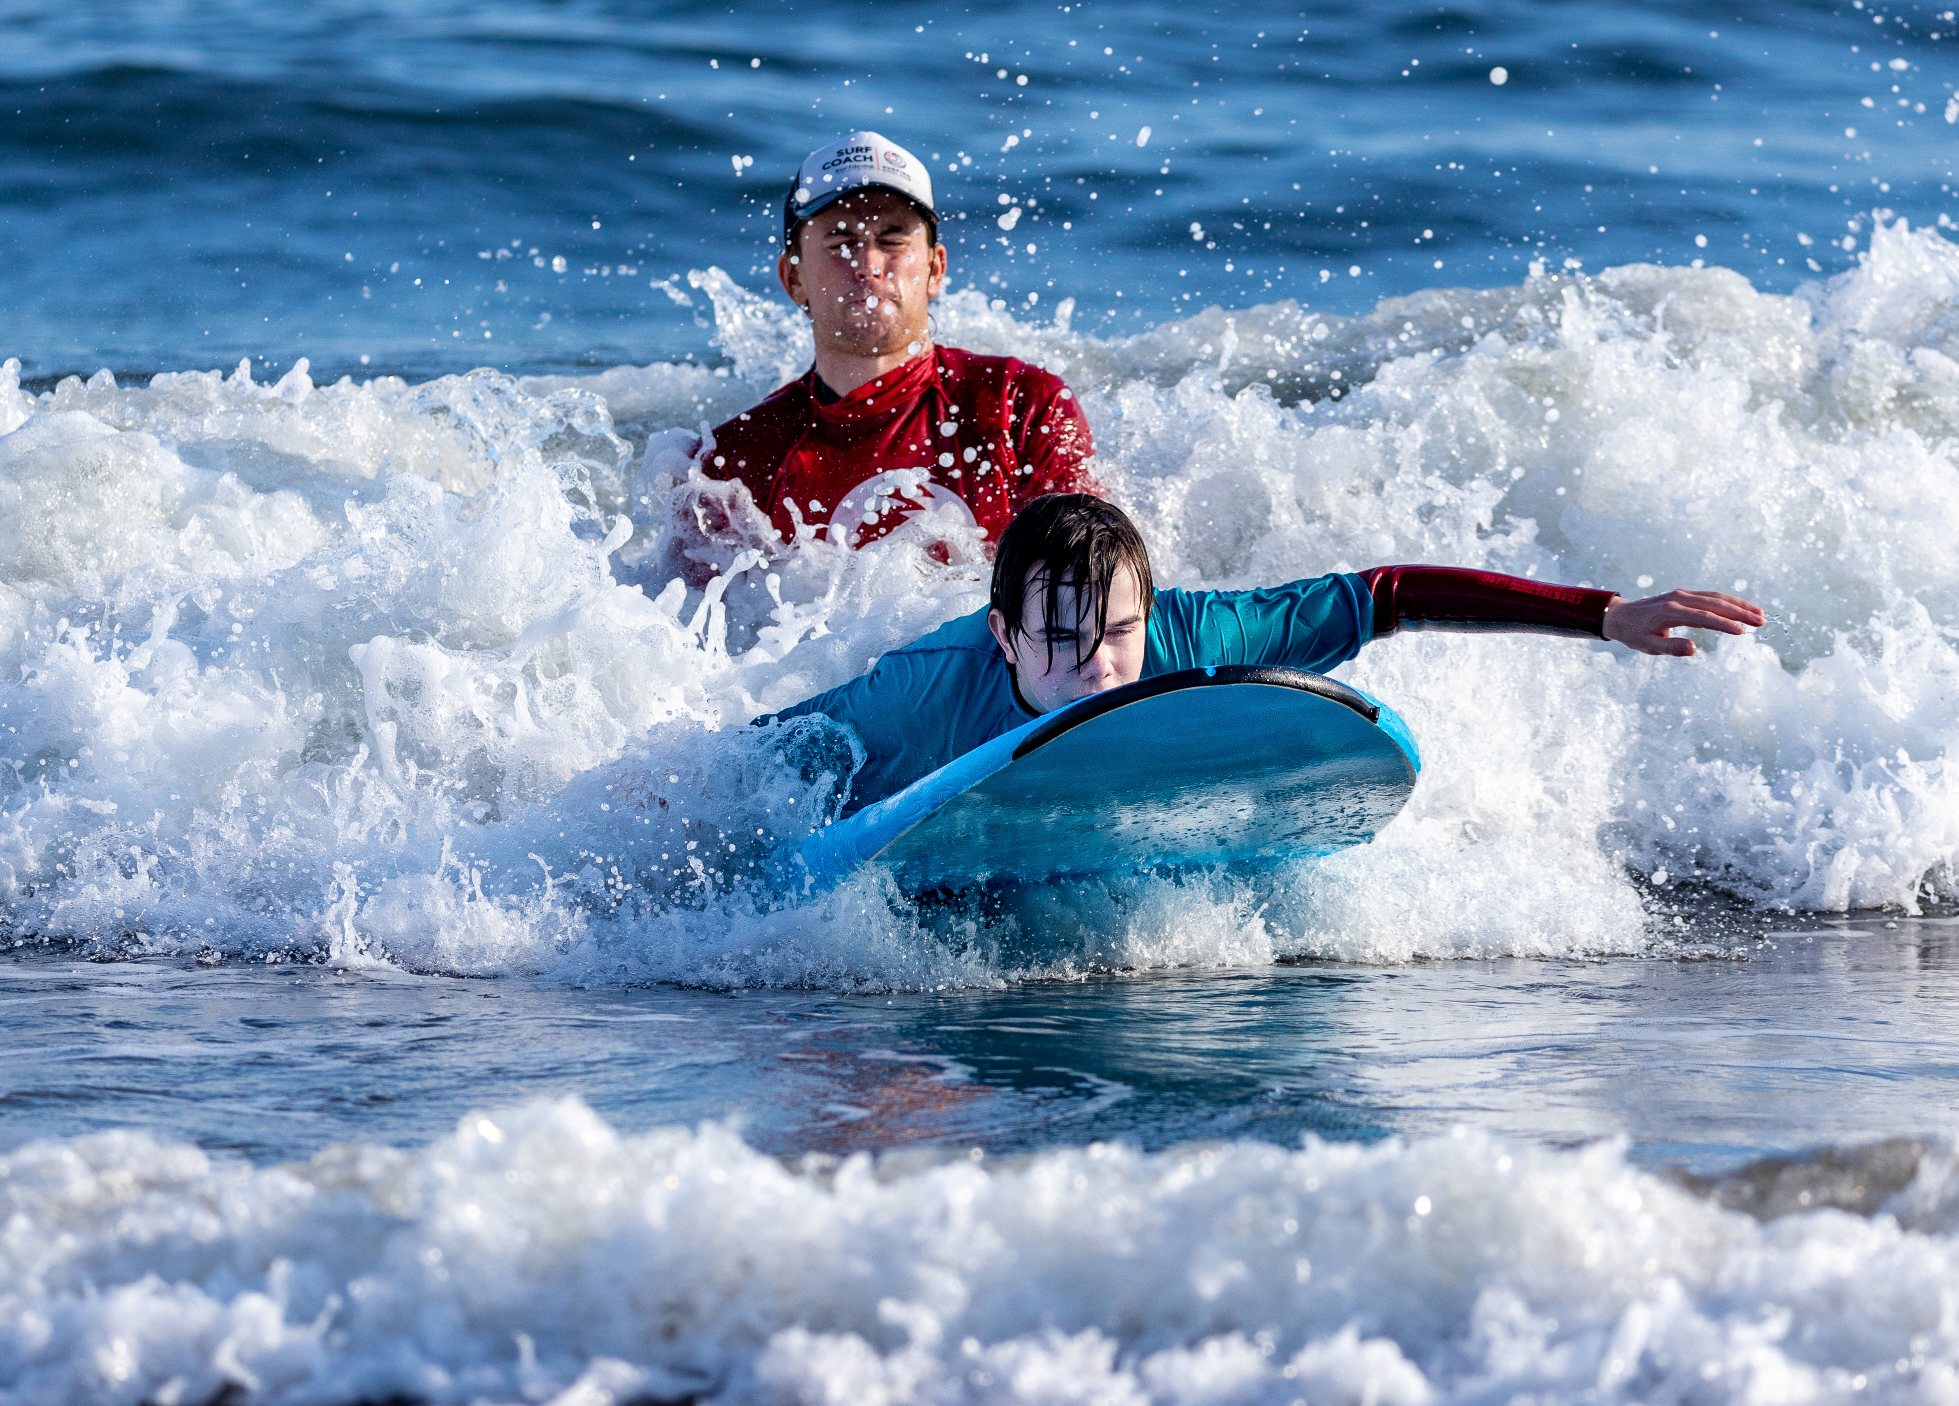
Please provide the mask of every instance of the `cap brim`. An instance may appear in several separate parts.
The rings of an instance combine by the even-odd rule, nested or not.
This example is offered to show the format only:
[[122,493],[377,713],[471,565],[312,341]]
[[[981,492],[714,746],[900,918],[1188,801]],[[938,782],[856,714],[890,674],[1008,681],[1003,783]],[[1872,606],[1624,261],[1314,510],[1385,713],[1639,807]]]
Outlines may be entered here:
[[862,191],[875,189],[890,191],[904,199],[923,217],[936,243],[937,214],[907,191],[881,181],[866,181],[842,189],[826,191],[798,210],[786,202],[784,240],[785,248],[792,242],[796,231],[809,220],[849,196]]

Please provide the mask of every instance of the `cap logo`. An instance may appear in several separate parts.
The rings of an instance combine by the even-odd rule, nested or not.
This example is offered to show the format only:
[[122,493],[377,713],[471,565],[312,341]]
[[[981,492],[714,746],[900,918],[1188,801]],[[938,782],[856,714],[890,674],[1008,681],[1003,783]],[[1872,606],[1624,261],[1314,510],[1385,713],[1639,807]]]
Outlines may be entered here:
[[794,185],[784,203],[784,241],[792,241],[797,224],[851,191],[868,186],[883,186],[911,200],[930,220],[935,218],[929,168],[916,157],[874,131],[853,132],[832,146],[810,153],[799,169]]

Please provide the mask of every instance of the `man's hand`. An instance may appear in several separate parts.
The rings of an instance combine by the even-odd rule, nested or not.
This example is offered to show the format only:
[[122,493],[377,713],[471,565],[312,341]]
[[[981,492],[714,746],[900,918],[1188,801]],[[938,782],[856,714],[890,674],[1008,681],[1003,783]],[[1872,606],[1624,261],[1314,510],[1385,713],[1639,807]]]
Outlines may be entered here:
[[1740,635],[1765,623],[1766,616],[1758,606],[1737,596],[1713,591],[1675,590],[1656,596],[1631,601],[1615,597],[1605,609],[1601,630],[1605,637],[1639,652],[1653,655],[1690,656],[1698,652],[1693,640],[1671,636],[1670,631],[1684,626]]

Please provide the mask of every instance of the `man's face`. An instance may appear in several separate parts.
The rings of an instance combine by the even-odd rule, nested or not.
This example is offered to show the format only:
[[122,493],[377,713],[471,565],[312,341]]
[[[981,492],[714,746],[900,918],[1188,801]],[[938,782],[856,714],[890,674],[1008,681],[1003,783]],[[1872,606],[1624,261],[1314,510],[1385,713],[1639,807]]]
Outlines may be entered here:
[[852,193],[808,220],[797,231],[794,247],[779,260],[778,273],[786,293],[809,312],[818,343],[860,357],[922,350],[928,339],[928,304],[943,287],[946,269],[945,247],[933,244],[927,221],[907,199],[888,189],[869,188]]
[[1118,569],[1110,585],[1105,634],[1091,654],[1095,623],[1095,596],[1065,583],[1059,590],[1056,628],[1050,631],[1044,619],[1044,579],[1037,568],[1028,577],[1020,632],[1009,632],[999,610],[989,612],[989,626],[1014,672],[1022,698],[1039,713],[1046,713],[1078,699],[1139,680],[1143,666],[1147,623],[1138,577],[1127,565]]

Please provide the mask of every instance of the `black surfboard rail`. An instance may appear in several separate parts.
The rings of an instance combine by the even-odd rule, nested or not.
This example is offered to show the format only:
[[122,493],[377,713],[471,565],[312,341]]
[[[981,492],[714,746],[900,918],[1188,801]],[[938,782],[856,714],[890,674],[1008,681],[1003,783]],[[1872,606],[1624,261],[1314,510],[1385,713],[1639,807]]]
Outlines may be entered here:
[[1014,749],[1013,760],[1020,760],[1075,727],[1114,710],[1143,699],[1188,688],[1232,684],[1253,684],[1289,688],[1310,693],[1350,708],[1371,723],[1379,722],[1379,708],[1363,695],[1348,686],[1309,671],[1280,666],[1224,665],[1175,671],[1091,695],[1053,713]]

